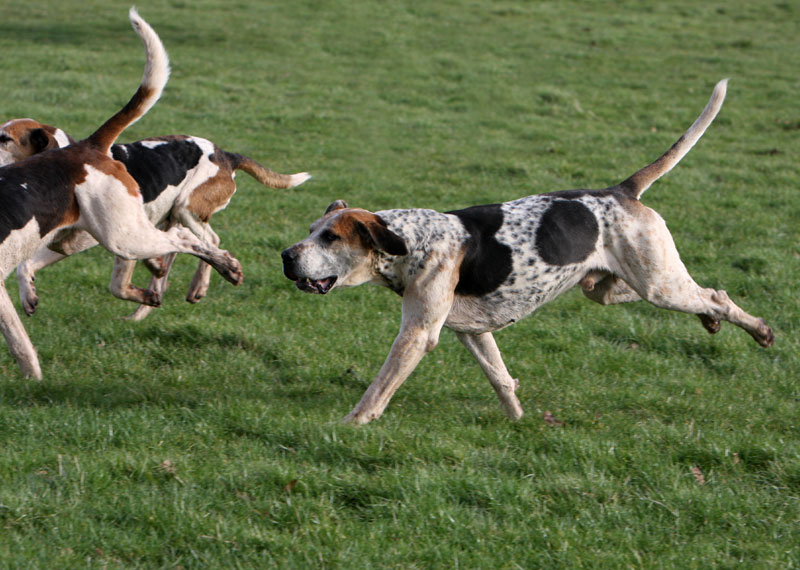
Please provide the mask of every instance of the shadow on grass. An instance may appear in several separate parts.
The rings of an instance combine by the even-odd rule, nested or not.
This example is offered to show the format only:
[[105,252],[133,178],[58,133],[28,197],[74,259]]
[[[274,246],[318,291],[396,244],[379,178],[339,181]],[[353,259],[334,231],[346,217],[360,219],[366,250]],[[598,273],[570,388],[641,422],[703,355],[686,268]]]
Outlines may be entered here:
[[208,375],[208,371],[198,368],[202,359],[235,358],[235,353],[246,352],[249,359],[257,364],[257,369],[252,373],[265,380],[278,381],[294,367],[266,343],[257,342],[235,333],[216,333],[193,326],[182,326],[170,329],[153,327],[138,329],[133,333],[136,342],[132,343],[133,357],[138,360],[136,370],[120,369],[120,362],[129,360],[130,354],[109,362],[106,373],[101,363],[70,372],[68,378],[59,378],[53,373],[45,372],[45,380],[38,382],[22,378],[15,369],[9,371],[8,380],[0,384],[0,403],[16,407],[26,407],[67,405],[101,409],[130,408],[143,406],[195,408],[219,399],[221,395],[249,399],[265,397],[263,384],[240,380],[241,370],[231,370],[229,378]]

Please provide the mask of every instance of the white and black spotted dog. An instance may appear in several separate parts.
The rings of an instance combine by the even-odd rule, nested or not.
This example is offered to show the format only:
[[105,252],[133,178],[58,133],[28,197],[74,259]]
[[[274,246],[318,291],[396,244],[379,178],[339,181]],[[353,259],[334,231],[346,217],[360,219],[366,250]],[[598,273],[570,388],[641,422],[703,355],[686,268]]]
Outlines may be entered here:
[[[209,224],[211,216],[226,207],[236,190],[235,177],[236,170],[243,170],[268,187],[286,189],[299,185],[311,177],[306,173],[287,175],[274,172],[248,157],[223,150],[210,141],[201,137],[176,135],[151,138],[128,144],[116,144],[111,147],[112,158],[121,161],[139,186],[150,221],[156,226],[182,224],[203,241],[218,247],[220,240]],[[30,119],[13,119],[0,126],[0,166],[55,148],[65,147],[75,141],[61,129]],[[115,297],[141,303],[129,318],[136,321],[145,318],[153,308],[160,306],[174,255],[144,262],[153,275],[147,290],[136,287],[131,284],[135,261],[116,257],[110,288]],[[34,284],[36,271],[98,244],[86,231],[75,230],[71,234],[63,235],[61,241],[44,248],[17,267],[17,278],[22,306],[28,316],[34,313],[38,304],[38,296]],[[204,297],[209,287],[211,267],[201,259],[185,299],[194,304]]]
[[602,190],[569,190],[536,195],[501,204],[479,206],[445,213],[423,209],[386,210],[374,213],[349,207],[342,201],[334,202],[312,226],[310,236],[282,252],[285,275],[303,291],[324,294],[334,288],[370,283],[386,286],[402,295],[402,325],[388,357],[366,393],[345,419],[359,425],[380,417],[393,394],[427,353],[437,345],[442,325],[452,329],[482,367],[509,418],[520,418],[523,412],[515,392],[519,382],[510,376],[491,333],[530,315],[538,307],[579,283],[587,297],[604,305],[645,299],[658,307],[697,314],[708,332],[717,333],[722,319],[744,328],[763,348],[773,345],[773,332],[763,319],[750,316],[734,304],[725,292],[699,287],[687,272],[662,217],[638,201],[645,190],[680,161],[709,126],[722,105],[728,80],[717,84],[709,102],[699,118],[663,156],[618,185]]
[[110,147],[125,128],[140,118],[158,101],[169,76],[169,61],[161,41],[149,25],[131,8],[130,15],[131,23],[144,44],[147,58],[145,69],[139,88],[127,104],[86,139],[65,147],[47,151],[0,168],[0,328],[23,374],[35,378],[42,378],[38,358],[5,288],[5,279],[15,267],[49,244],[62,243],[69,248],[67,235],[72,235],[74,230],[83,230],[114,254],[125,259],[147,259],[178,253],[190,253],[209,263],[229,281],[237,285],[242,281],[241,264],[226,252],[200,240],[186,228],[177,225],[166,232],[159,231],[148,219],[139,187],[122,163],[110,157]]

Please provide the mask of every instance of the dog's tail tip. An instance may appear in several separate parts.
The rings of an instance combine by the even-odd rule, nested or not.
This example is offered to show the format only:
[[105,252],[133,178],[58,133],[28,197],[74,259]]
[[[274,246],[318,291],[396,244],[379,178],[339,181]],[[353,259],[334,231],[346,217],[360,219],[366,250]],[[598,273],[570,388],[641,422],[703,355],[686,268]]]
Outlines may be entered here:
[[716,84],[712,93],[712,99],[720,98],[724,98],[726,94],[728,83],[731,78],[723,78]]
[[144,44],[146,55],[145,69],[139,87],[134,95],[124,107],[109,119],[88,138],[91,144],[106,153],[123,130],[141,118],[159,99],[170,75],[169,58],[159,37],[149,24],[140,16],[134,5],[129,12],[129,17],[132,27]]
[[726,94],[729,78],[724,78],[716,84],[708,102],[700,115],[684,134],[660,157],[654,162],[636,172],[619,185],[628,193],[637,199],[659,178],[671,170],[691,149],[705,132],[721,109]]
[[298,186],[302,184],[312,178],[312,175],[306,172],[299,173],[293,174],[289,176],[289,183],[290,187]]

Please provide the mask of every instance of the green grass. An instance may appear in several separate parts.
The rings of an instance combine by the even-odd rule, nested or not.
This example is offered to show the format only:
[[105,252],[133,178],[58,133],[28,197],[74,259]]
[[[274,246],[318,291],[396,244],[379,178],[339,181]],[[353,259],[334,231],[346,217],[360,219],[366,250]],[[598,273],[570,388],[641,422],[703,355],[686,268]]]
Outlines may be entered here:
[[[311,171],[316,178],[294,191],[268,191],[241,174],[238,194],[213,226],[245,267],[245,284],[235,289],[215,275],[209,296],[195,307],[182,302],[195,260],[179,258],[163,308],[138,325],[118,319],[134,308],[107,293],[111,256],[98,248],[39,273],[40,310],[24,323],[41,357],[44,382],[25,381],[5,348],[0,353],[0,565],[15,568],[139,567],[144,568],[797,568],[800,564],[800,312],[797,299],[800,252],[799,6],[794,2],[553,2],[173,1],[138,4],[170,52],[173,74],[162,99],[122,140],[171,133],[199,134],[284,172]],[[602,308],[573,291],[496,336],[527,414],[517,424],[507,421],[479,367],[448,331],[396,395],[382,419],[359,429],[339,424],[375,375],[399,326],[399,298],[384,289],[362,287],[322,297],[300,294],[281,274],[279,251],[304,236],[308,226],[334,198],[372,210],[395,207],[452,209],[550,190],[613,185],[658,156],[691,124],[720,78],[732,78],[723,111],[694,150],[642,199],[665,218],[691,274],[703,285],[726,289],[739,305],[773,325],[777,344],[766,351],[730,324],[712,338],[692,316],[658,310],[644,303]],[[84,137],[128,99],[142,74],[142,47],[127,23],[128,2],[89,0],[41,3],[5,0],[0,28],[2,119],[30,116]],[[550,426],[542,418],[548,410],[566,425]]]

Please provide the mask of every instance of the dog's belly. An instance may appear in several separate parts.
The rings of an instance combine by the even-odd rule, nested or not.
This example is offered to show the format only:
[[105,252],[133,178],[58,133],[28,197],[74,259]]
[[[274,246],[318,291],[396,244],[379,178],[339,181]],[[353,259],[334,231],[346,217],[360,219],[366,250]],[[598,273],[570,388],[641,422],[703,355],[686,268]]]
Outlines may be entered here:
[[499,288],[488,294],[480,296],[456,295],[453,305],[445,325],[455,331],[474,334],[496,331],[524,318],[546,303],[554,299],[565,291],[576,285],[587,271],[587,264],[576,264],[566,267],[540,266],[543,274],[535,278],[527,273],[513,272]]
[[20,262],[28,258],[41,247],[50,241],[52,237],[58,230],[55,230],[49,234],[43,237],[40,234],[40,228],[36,219],[32,219],[21,228],[10,230],[3,241],[0,245],[0,270],[2,274],[0,277],[4,280]]

